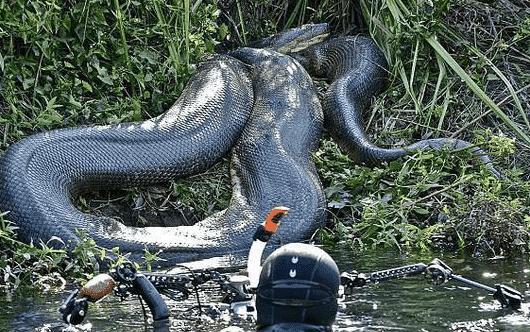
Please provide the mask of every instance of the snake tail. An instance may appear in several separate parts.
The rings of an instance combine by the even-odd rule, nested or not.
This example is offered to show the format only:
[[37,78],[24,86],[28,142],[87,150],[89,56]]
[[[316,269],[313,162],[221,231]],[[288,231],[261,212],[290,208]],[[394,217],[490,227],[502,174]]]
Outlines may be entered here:
[[347,152],[351,159],[355,162],[369,165],[373,165],[391,161],[420,150],[430,149],[435,150],[450,149],[448,150],[468,149],[495,177],[502,177],[501,173],[494,168],[488,155],[481,149],[466,141],[457,139],[441,138],[422,140],[404,147],[394,148],[381,148],[372,143],[364,129],[363,118],[363,111],[368,108],[373,98],[386,88],[387,83],[388,67],[385,57],[372,39],[365,35],[339,37],[311,46],[304,50],[292,54],[311,74],[328,80],[330,85],[323,98],[323,106],[325,122],[325,126],[342,149]]

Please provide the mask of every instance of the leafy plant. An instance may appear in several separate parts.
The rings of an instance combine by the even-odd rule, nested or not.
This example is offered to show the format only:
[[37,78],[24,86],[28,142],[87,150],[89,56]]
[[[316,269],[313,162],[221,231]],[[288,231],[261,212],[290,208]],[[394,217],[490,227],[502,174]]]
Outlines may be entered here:
[[329,208],[335,222],[340,225],[336,230],[323,232],[324,241],[344,239],[351,244],[363,247],[392,246],[407,250],[415,248],[424,250],[436,247],[458,246],[462,249],[468,249],[478,254],[507,254],[528,250],[529,233],[525,226],[524,216],[529,213],[530,185],[517,179],[518,173],[509,174],[510,179],[501,180],[494,177],[481,165],[472,167],[473,158],[468,151],[435,153],[427,151],[419,152],[404,159],[392,162],[385,167],[371,169],[364,166],[352,165],[347,156],[341,153],[333,142],[326,140],[315,156],[324,183]]

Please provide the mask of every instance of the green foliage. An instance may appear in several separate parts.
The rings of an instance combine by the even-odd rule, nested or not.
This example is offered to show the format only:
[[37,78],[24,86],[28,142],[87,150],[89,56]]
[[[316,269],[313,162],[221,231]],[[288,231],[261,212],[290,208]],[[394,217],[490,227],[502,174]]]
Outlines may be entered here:
[[[61,266],[66,257],[66,251],[53,249],[46,244],[42,243],[38,245],[30,244],[25,244],[17,240],[15,233],[16,228],[8,221],[4,219],[5,213],[0,215],[0,289],[15,289],[22,285],[37,285],[43,289],[47,289],[64,286],[65,282],[62,276],[63,269]],[[75,273],[72,273],[73,276],[79,276]],[[80,272],[78,266],[76,272]]]
[[[4,213],[0,215],[0,291],[11,291],[16,290],[20,287],[29,286],[36,287],[44,291],[61,289],[66,285],[67,279],[82,283],[92,278],[100,269],[100,264],[104,263],[106,268],[111,268],[122,264],[128,258],[120,254],[119,248],[114,248],[110,251],[96,245],[95,241],[82,232],[77,233],[81,241],[69,252],[64,248],[64,244],[60,238],[52,238],[47,243],[27,244],[17,240],[16,227],[4,217],[8,214]],[[152,263],[158,259],[157,255],[146,250],[144,254],[144,267],[150,271]],[[137,269],[141,266],[136,264]],[[59,247],[64,249],[54,249]]]
[[0,4],[0,49],[1,91],[4,108],[0,117],[0,128],[3,127],[3,147],[33,132],[59,127],[98,123],[115,123],[125,121],[134,121],[154,116],[166,109],[172,104],[183,88],[197,61],[206,53],[212,53],[219,37],[216,20],[219,13],[215,5],[211,4],[190,7],[190,1],[183,2],[98,0],[94,1],[69,1],[62,3],[51,1],[14,1]]
[[507,137],[503,135],[494,135],[490,129],[484,130],[478,130],[475,132],[476,144],[485,147],[488,151],[491,156],[502,157],[502,156],[513,155],[516,151],[515,139]]
[[231,191],[228,166],[228,163],[222,163],[210,170],[208,174],[204,174],[176,181],[173,186],[172,198],[178,201],[181,207],[189,207],[195,214],[197,221],[201,220],[215,212],[217,212],[227,207],[231,196]]
[[146,268],[147,271],[150,272],[152,271],[152,267],[153,263],[154,263],[160,259],[158,255],[161,252],[153,253],[151,252],[146,249],[144,251],[144,255],[143,257],[145,262]]
[[376,247],[390,245],[405,249],[427,249],[439,246],[455,245],[473,252],[495,255],[528,251],[529,234],[525,219],[530,213],[530,184],[516,179],[521,174],[515,171],[505,180],[496,179],[481,165],[472,167],[473,156],[466,150],[454,152],[444,151],[440,153],[423,151],[381,167],[369,168],[352,164],[346,155],[342,154],[333,142],[326,140],[315,156],[317,164],[324,182],[328,206],[338,226],[322,235],[325,242],[330,243],[342,239],[353,245]]
[[308,23],[318,23],[327,22],[338,34],[355,30],[355,26],[360,23],[360,10],[356,1],[348,0],[265,0],[237,0],[235,1],[219,1],[220,5],[227,16],[233,18],[227,21],[227,27],[234,31],[234,37],[237,37],[236,44],[245,44],[249,41],[255,40],[289,28],[293,28]]

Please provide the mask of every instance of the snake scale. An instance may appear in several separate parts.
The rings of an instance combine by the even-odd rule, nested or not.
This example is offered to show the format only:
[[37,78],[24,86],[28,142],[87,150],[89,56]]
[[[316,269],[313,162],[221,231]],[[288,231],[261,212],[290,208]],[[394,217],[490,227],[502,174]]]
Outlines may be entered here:
[[[387,74],[387,64],[381,52],[370,38],[361,36],[330,39],[289,55],[284,44],[307,38],[307,28],[293,30],[261,43],[264,49],[242,48],[225,55],[216,55],[201,64],[174,105],[159,117],[137,123],[62,129],[36,134],[12,145],[0,160],[0,211],[10,211],[8,218],[16,224],[20,238],[25,241],[45,241],[57,237],[70,244],[79,242],[77,229],[81,229],[103,247],[120,247],[121,251],[141,255],[145,249],[162,250],[161,257],[175,262],[199,259],[249,249],[256,226],[263,220],[271,207],[281,204],[290,207],[292,211],[286,219],[288,226],[281,227],[278,236],[284,243],[305,240],[325,222],[325,197],[310,153],[316,149],[324,124],[339,144],[355,161],[369,163],[388,161],[399,157],[411,150],[429,148],[439,149],[449,143],[455,146],[469,146],[465,141],[439,139],[422,141],[402,149],[383,149],[371,144],[362,126],[362,110],[369,106],[371,99],[384,88]],[[192,226],[133,228],[110,218],[83,213],[72,204],[75,197],[86,191],[122,187],[144,186],[203,172],[230,152],[233,192],[229,207]],[[331,84],[321,104],[309,73],[329,79]],[[320,35],[328,28],[323,25],[311,26],[310,36]],[[490,166],[490,161],[481,150],[474,148],[481,161]],[[54,241],[50,245],[62,245]]]

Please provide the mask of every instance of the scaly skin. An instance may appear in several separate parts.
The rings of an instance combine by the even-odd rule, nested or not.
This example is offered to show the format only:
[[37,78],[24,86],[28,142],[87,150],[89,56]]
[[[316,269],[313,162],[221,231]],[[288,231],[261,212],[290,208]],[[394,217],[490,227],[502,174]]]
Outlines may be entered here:
[[[273,205],[283,205],[293,208],[286,221],[290,226],[281,228],[278,235],[285,242],[300,241],[310,236],[324,221],[324,197],[310,154],[316,147],[322,126],[322,111],[311,79],[300,65],[290,57],[271,51],[243,49],[228,56],[218,56],[202,65],[173,107],[158,118],[137,123],[56,130],[28,137],[10,147],[0,162],[0,210],[10,211],[9,218],[19,227],[18,234],[25,241],[46,241],[55,236],[74,244],[78,241],[76,229],[83,230],[101,246],[109,248],[119,246],[122,252],[131,252],[134,259],[141,257],[144,248],[154,251],[163,250],[161,257],[167,259],[168,264],[247,250],[250,246],[253,233]],[[232,168],[233,194],[229,208],[192,226],[135,228],[126,226],[115,220],[79,212],[72,203],[72,198],[86,190],[147,185],[204,171],[232,149]],[[239,57],[251,67],[250,73],[235,57]]]
[[294,28],[251,43],[251,47],[256,48],[267,48],[284,54],[296,52],[307,48],[308,47],[324,40],[329,36],[330,28],[328,24],[324,23],[318,24],[309,24]]
[[[103,218],[81,212],[71,203],[74,197],[85,191],[149,185],[204,171],[227,154],[237,141],[252,110],[253,92],[247,71],[241,62],[226,56],[217,56],[200,66],[198,74],[192,78],[178,100],[168,111],[156,118],[137,123],[128,123],[110,126],[101,126],[61,129],[34,135],[12,145],[0,161],[0,210],[9,212],[8,218],[19,227],[18,236],[24,241],[47,241],[54,236],[75,244],[79,240],[75,230],[82,230],[95,239],[98,244],[108,248],[119,246],[123,252],[142,252],[144,247],[151,249],[167,249],[192,244],[194,233],[184,229],[129,228],[110,218]],[[61,246],[54,241],[53,246]]]
[[[18,234],[25,241],[47,241],[55,236],[73,245],[79,240],[75,230],[83,230],[100,245],[109,248],[119,246],[123,252],[131,252],[134,259],[142,256],[144,248],[163,251],[162,256],[168,264],[234,253],[245,253],[250,246],[255,229],[273,206],[283,205],[292,209],[277,235],[284,243],[305,240],[324,223],[324,195],[310,154],[317,146],[323,123],[322,110],[310,77],[300,63],[315,75],[327,78],[332,83],[323,100],[325,124],[341,147],[347,151],[354,161],[371,164],[393,160],[415,150],[470,147],[469,143],[460,140],[434,139],[417,142],[404,148],[384,149],[371,144],[362,126],[362,112],[369,104],[371,99],[385,87],[387,63],[371,38],[359,36],[332,39],[288,56],[269,50],[242,48],[226,56],[216,56],[202,65],[173,107],[157,118],[138,123],[56,130],[31,136],[11,146],[0,161],[0,211],[10,211],[9,218],[19,227]],[[233,187],[232,199],[228,208],[192,226],[135,228],[126,226],[115,220],[82,213],[72,204],[73,198],[84,191],[148,185],[204,171],[232,150],[231,168]],[[289,52],[327,33],[327,25],[292,30],[261,42],[263,47]],[[471,151],[497,175],[488,158],[480,149],[473,147]]]

